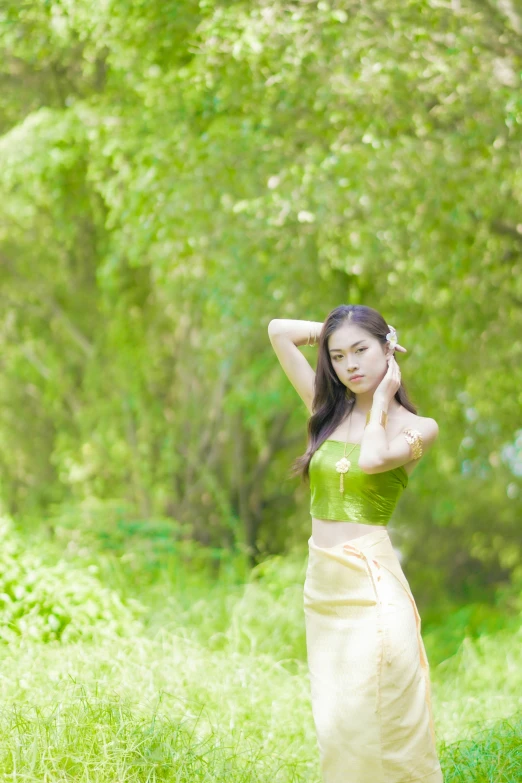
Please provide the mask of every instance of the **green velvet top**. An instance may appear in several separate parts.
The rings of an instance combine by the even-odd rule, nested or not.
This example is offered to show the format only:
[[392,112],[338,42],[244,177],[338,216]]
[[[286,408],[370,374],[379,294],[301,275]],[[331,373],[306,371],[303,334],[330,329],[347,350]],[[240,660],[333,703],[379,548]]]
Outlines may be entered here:
[[310,462],[309,471],[311,498],[310,512],[312,517],[319,519],[354,522],[377,525],[387,525],[400,496],[408,483],[408,474],[403,466],[379,473],[367,474],[358,465],[360,445],[356,445],[350,454],[350,448],[356,444],[347,443],[346,454],[351,464],[348,472],[343,475],[344,494],[340,493],[340,475],[335,466],[344,455],[345,441],[326,439],[315,452]]

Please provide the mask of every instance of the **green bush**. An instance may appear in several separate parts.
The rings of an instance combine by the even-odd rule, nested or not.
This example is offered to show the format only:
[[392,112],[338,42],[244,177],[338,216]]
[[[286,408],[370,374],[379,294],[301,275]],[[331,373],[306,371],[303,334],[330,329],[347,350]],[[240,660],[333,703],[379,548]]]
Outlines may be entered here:
[[0,641],[7,643],[23,637],[42,642],[58,641],[71,642],[81,639],[93,639],[100,634],[121,636],[138,631],[141,626],[139,617],[145,610],[138,601],[131,599],[123,603],[116,591],[104,587],[96,575],[98,566],[92,564],[85,569],[75,567],[63,560],[50,564],[24,544],[8,518],[0,516]]

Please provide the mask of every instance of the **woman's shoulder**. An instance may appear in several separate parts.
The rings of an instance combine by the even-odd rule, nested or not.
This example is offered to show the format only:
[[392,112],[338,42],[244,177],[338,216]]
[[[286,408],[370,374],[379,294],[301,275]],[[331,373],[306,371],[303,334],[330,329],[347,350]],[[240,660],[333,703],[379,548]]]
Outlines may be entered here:
[[434,418],[423,416],[421,416],[410,411],[402,407],[398,414],[397,419],[400,424],[406,427],[410,427],[422,429],[426,428],[431,429],[438,428],[438,424]]

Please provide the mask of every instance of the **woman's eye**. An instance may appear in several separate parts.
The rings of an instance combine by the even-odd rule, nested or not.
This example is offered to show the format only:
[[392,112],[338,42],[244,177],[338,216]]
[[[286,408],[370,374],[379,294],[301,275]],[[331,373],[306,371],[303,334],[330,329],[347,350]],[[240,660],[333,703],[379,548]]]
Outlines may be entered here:
[[[359,349],[358,348],[356,352],[360,351],[364,351],[368,348],[365,347],[363,347]],[[341,356],[334,356],[335,360],[339,360],[343,357]]]

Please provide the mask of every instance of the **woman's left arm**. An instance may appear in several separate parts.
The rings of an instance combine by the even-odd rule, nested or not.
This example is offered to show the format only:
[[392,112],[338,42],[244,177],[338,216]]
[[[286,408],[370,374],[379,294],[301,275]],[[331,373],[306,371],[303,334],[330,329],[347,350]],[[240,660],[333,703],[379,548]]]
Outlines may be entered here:
[[[381,443],[381,450],[373,449],[373,460],[365,461],[361,451],[361,456],[359,460],[359,466],[365,473],[377,473],[391,470],[414,460],[418,461],[426,454],[438,437],[439,429],[437,422],[431,418],[425,418],[417,423],[415,428],[406,427],[384,447],[382,443],[382,437],[386,438],[385,431],[381,426],[382,435],[379,439]],[[378,437],[381,433],[375,432],[374,435]]]

